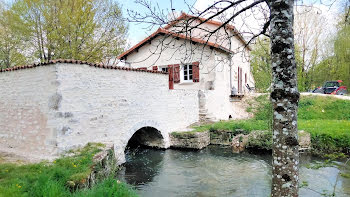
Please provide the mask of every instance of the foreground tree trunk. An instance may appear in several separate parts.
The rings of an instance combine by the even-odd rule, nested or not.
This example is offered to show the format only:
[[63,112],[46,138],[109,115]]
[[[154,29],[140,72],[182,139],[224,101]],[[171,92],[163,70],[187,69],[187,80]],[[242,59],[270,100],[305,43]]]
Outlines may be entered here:
[[271,34],[271,52],[272,64],[273,86],[271,94],[271,100],[273,107],[273,163],[271,196],[298,196],[299,160],[297,128],[297,110],[299,98],[299,93],[297,87],[296,64],[295,60],[294,47],[293,24],[293,0],[270,0],[269,5],[271,12],[271,22],[270,26]]

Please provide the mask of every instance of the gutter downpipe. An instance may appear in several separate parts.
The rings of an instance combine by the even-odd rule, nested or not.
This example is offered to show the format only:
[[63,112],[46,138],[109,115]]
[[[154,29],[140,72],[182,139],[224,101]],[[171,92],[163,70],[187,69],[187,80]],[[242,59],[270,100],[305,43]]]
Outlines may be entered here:
[[232,90],[232,57],[230,53],[229,58],[230,72],[230,93]]

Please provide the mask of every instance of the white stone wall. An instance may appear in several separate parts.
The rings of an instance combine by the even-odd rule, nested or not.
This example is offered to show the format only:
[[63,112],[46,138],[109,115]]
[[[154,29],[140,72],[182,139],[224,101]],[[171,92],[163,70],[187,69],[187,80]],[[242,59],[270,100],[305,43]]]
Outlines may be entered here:
[[198,102],[197,91],[185,90],[168,90],[168,76],[164,74],[158,74],[117,70],[109,70],[90,67],[86,65],[69,65],[59,64],[57,67],[59,87],[57,92],[62,92],[62,104],[60,110],[63,113],[71,113],[72,117],[62,120],[61,128],[68,127],[69,131],[59,136],[58,145],[60,150],[84,144],[89,141],[113,141],[116,146],[116,152],[123,159],[123,152],[128,141],[137,130],[143,127],[148,126],[154,127],[162,133],[165,143],[165,147],[169,147],[169,138],[168,133],[185,127],[197,121],[198,121]]
[[29,69],[0,73],[0,151],[10,152],[29,159],[34,160],[48,158],[56,153],[56,131],[55,112],[59,105],[60,96],[56,94],[56,88],[58,84],[56,82],[56,74],[54,66],[47,66]]
[[194,90],[205,89],[207,81],[214,80],[215,73],[211,71],[215,68],[215,62],[214,58],[216,54],[220,54],[223,52],[220,52],[215,49],[211,49],[200,44],[193,45],[188,41],[182,39],[178,40],[173,37],[159,36],[153,40],[152,40],[151,44],[147,43],[137,51],[135,51],[128,55],[126,60],[127,64],[134,68],[147,67],[150,71],[154,65],[159,67],[164,66],[172,64],[180,64],[180,74],[183,69],[183,64],[199,61],[200,77],[199,82],[195,83],[182,82],[173,84],[175,89],[190,89]]
[[[114,142],[117,155],[122,162],[124,158],[124,149],[128,141],[137,130],[146,126],[154,127],[160,131],[164,139],[165,147],[169,147],[169,132],[180,130],[198,121],[198,91],[192,90],[168,90],[168,76],[163,74],[95,68],[87,65],[73,64],[56,64],[44,67],[0,73],[1,90],[6,90],[7,94],[1,93],[1,101],[5,101],[8,107],[0,106],[0,126],[1,142],[11,142],[14,150],[18,151],[29,149],[46,157],[76,147],[81,146],[89,142]],[[29,117],[25,120],[18,111],[5,115],[17,108],[22,109],[27,105],[31,107],[32,111],[41,115],[37,117]],[[38,132],[34,127],[16,126],[21,120],[25,126],[37,122],[45,126]],[[58,97],[56,108],[50,108],[50,99]],[[43,136],[39,139],[36,135],[28,135],[34,132],[38,133]],[[8,122],[13,119],[17,120],[7,126]],[[23,78],[21,82],[13,83]],[[41,139],[46,139],[41,143]],[[28,150],[28,154],[33,153]]]
[[[251,73],[250,64],[249,59],[250,61],[250,51],[248,48],[244,48],[244,44],[237,36],[233,36],[233,32],[228,30],[224,30],[224,28],[219,29],[216,33],[212,35],[208,38],[208,32],[212,32],[218,28],[218,26],[213,24],[208,23],[204,23],[199,25],[199,28],[195,28],[192,32],[191,36],[205,40],[209,39],[210,42],[218,44],[225,47],[229,49],[235,53],[232,57],[231,65],[232,67],[232,85],[237,88],[238,84],[238,67],[242,67],[242,75],[243,75],[242,79],[243,89],[244,93],[248,93],[248,89],[245,86],[245,72],[247,75],[247,82],[251,87],[255,87],[255,83],[253,77]],[[184,31],[179,23],[176,27],[169,28],[169,30],[175,32]],[[218,52],[214,55],[216,56],[222,57],[228,60],[227,54]],[[198,20],[194,20],[190,26],[195,26],[199,24]],[[206,60],[202,62],[209,65],[204,67],[210,67],[210,64],[214,65],[214,62],[207,62]],[[231,37],[230,42],[229,41],[227,34]],[[165,52],[164,56],[168,56],[169,54]],[[227,79],[225,83],[230,83]],[[204,28],[207,31],[203,31]]]
[[146,42],[143,46],[127,55],[127,59],[126,60],[127,64],[134,68],[147,67],[151,70],[153,65],[160,66],[172,64],[176,64],[191,63],[197,61],[204,61],[202,62],[212,61],[212,54],[221,53],[214,49],[210,49],[209,47],[205,47],[201,44],[191,44],[191,42],[187,40],[181,39],[177,39],[174,37],[166,35],[167,36],[161,36],[159,35],[150,42],[152,43]]
[[[178,40],[170,36],[158,36],[153,40],[128,55],[126,61],[128,65],[134,68],[147,67],[150,71],[153,66],[166,66],[172,64],[178,64],[191,63],[196,61],[200,61],[200,79],[199,83],[179,83],[174,84],[174,89],[192,89],[203,90],[207,89],[207,82],[219,79],[215,77],[216,73],[214,72],[217,65],[216,57],[220,57],[228,67],[231,62],[232,69],[232,76],[231,80],[232,86],[237,88],[238,84],[238,67],[242,67],[242,77],[243,91],[248,94],[248,90],[245,86],[245,74],[247,74],[247,82],[251,87],[255,86],[253,77],[251,73],[249,58],[249,51],[247,48],[243,49],[243,43],[235,37],[231,37],[231,50],[238,53],[232,54],[232,59],[229,63],[228,53],[214,49],[213,50],[208,47],[205,47],[201,44],[194,44],[189,41],[181,39]],[[202,28],[209,29],[214,29],[214,25],[209,24]],[[204,36],[200,34],[200,30],[196,30],[192,35]],[[228,43],[224,43],[223,41],[218,41],[218,43],[223,43],[224,46],[229,47]],[[227,78],[225,83],[229,84],[231,79]],[[216,39],[214,35],[211,41],[214,42]],[[227,74],[229,75],[229,69],[226,69]],[[223,34],[223,30],[218,32]],[[220,35],[218,39],[223,38]]]
[[[206,95],[206,108],[208,111],[208,116],[214,120],[227,120],[230,114],[234,119],[239,119],[247,117],[240,110],[239,103],[231,103],[229,97],[231,93],[230,80],[232,87],[238,88],[238,67],[242,67],[242,89],[246,95],[248,92],[245,82],[245,74],[247,74],[247,82],[251,87],[255,87],[252,74],[251,76],[249,59],[247,49],[246,54],[238,53],[233,55],[230,63],[229,58],[229,54],[221,51],[213,50],[200,44],[193,45],[188,41],[182,39],[177,40],[172,37],[159,36],[152,41],[151,44],[147,43],[137,51],[135,51],[128,55],[126,61],[130,63],[129,65],[134,68],[143,67],[150,69],[155,65],[158,66],[173,64],[191,63],[192,62],[199,61],[200,75],[200,81],[196,83],[191,82],[183,83],[182,82],[174,84],[174,89],[203,90]],[[232,49],[235,49],[243,44],[233,36],[232,41]],[[232,69],[230,72],[230,64]]]

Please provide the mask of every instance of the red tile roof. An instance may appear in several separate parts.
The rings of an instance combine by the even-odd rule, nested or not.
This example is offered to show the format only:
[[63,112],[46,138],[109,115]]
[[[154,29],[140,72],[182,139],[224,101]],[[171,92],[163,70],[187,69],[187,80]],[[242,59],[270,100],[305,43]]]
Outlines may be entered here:
[[117,57],[119,59],[121,59],[126,56],[132,52],[136,49],[144,45],[145,43],[154,38],[159,34],[163,34],[172,36],[187,40],[190,40],[197,43],[204,44],[229,53],[232,53],[232,51],[220,45],[207,41],[197,38],[188,36],[181,34],[175,33],[162,28],[159,28],[158,30],[140,42],[134,46]]
[[[165,28],[160,28],[155,32],[134,46],[117,57],[118,59],[122,59],[123,58],[135,50],[142,46],[148,41],[152,39],[157,36],[157,35],[162,33],[164,34],[173,36],[203,44],[222,50],[226,52],[230,52],[231,53],[232,51],[220,45],[197,38],[187,36],[169,31],[168,29],[176,24],[181,21],[186,19],[193,18],[194,18],[203,22],[207,19],[186,14],[187,13],[182,13],[181,15],[169,24],[164,27]],[[241,42],[245,45],[247,45],[247,43],[242,36],[236,29],[234,26],[228,24],[225,26],[235,32]],[[207,23],[212,24],[217,26],[221,26],[223,23],[216,21],[213,20],[209,20],[204,23]],[[250,50],[252,49],[248,46],[246,47]]]
[[156,73],[163,74],[167,74],[166,72],[150,70],[142,70],[134,68],[125,67],[115,66],[108,66],[101,63],[92,63],[85,61],[76,60],[70,59],[60,59],[56,60],[51,60],[47,62],[38,63],[29,65],[20,66],[16,66],[4,69],[0,69],[0,72],[8,72],[18,70],[33,68],[40,66],[50,65],[58,63],[62,63],[79,64],[87,64],[87,65],[99,68],[106,69],[113,69],[131,71],[141,72]]

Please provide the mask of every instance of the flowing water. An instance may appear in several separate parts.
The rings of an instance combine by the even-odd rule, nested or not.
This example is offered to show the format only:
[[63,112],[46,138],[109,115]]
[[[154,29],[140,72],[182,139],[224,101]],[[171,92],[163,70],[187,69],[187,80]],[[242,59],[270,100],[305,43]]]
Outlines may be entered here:
[[[233,153],[230,149],[217,146],[210,146],[205,149],[198,151],[142,149],[127,151],[127,161],[123,168],[118,174],[118,178],[134,186],[137,190],[140,196],[161,197],[184,196],[256,196],[270,196],[271,174],[271,158],[270,154],[259,155],[246,153]],[[333,167],[329,167],[317,169],[309,169],[304,166],[320,161],[318,159],[307,156],[301,156],[300,180],[308,183],[308,188],[304,188],[300,189],[300,196],[321,196],[321,193],[331,194],[333,190],[335,182],[337,182],[336,191],[337,196],[350,196],[350,180],[337,175],[340,169]]]

